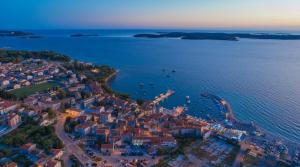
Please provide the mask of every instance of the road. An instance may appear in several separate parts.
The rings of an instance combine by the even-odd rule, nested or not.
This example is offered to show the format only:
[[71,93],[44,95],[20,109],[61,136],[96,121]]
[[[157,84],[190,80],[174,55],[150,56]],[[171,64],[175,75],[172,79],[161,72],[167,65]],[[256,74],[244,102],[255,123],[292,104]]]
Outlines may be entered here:
[[239,167],[241,166],[241,162],[242,162],[244,157],[246,153],[247,148],[249,148],[249,144],[248,144],[244,142],[242,142],[240,146],[240,150],[238,154],[235,159],[235,160],[232,166],[235,167]]
[[69,167],[70,166],[69,155],[73,154],[80,162],[84,165],[88,163],[90,164],[93,162],[85,152],[64,132],[64,126],[66,119],[67,116],[64,114],[59,114],[59,115],[57,118],[57,122],[55,126],[55,130],[56,134],[58,137],[63,143],[65,148],[64,151],[64,155],[62,159],[64,160],[65,166]]

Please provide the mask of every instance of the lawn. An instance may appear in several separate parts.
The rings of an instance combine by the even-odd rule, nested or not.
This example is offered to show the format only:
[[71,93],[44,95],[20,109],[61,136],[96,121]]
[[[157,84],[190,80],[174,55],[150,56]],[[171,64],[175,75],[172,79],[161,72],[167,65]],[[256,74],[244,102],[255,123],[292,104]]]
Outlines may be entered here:
[[58,86],[56,83],[48,82],[44,83],[38,84],[37,85],[33,85],[26,87],[21,88],[10,91],[9,93],[16,97],[17,99],[21,99],[27,96],[34,94],[34,93],[44,91],[52,88]]

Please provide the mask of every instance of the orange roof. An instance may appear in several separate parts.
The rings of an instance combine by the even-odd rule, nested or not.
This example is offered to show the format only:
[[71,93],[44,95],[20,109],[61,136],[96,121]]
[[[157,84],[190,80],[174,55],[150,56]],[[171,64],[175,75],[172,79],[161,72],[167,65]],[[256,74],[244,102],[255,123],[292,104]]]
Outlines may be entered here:
[[32,146],[35,144],[32,143],[28,143],[21,146],[22,149],[27,150]]
[[11,162],[7,164],[2,167],[17,167],[17,164],[15,162]]

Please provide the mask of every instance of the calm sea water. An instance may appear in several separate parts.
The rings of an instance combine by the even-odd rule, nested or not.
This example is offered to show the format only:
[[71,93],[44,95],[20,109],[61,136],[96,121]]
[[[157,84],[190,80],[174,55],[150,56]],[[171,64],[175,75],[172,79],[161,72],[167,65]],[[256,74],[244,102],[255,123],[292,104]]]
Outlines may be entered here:
[[[12,38],[0,38],[0,47],[7,47],[11,49],[38,50],[51,50],[67,54],[76,59],[99,64],[107,64],[120,70],[119,74],[112,84],[113,89],[127,93],[136,98],[150,99],[170,88],[176,91],[175,95],[168,99],[163,105],[170,108],[176,106],[185,104],[185,97],[190,96],[189,114],[197,116],[212,115],[217,114],[211,101],[201,99],[200,92],[210,92],[224,98],[230,102],[238,119],[244,121],[253,121],[268,132],[293,142],[300,143],[300,41],[256,40],[250,40],[244,39],[238,42],[226,41],[194,41],[170,39],[136,39],[131,36],[136,33],[147,32],[156,32],[141,30],[109,30],[89,31],[79,30],[75,31],[58,30],[54,31],[33,31],[43,37],[36,39]],[[100,37],[88,37],[72,38],[68,36],[74,33],[99,33]],[[170,72],[174,69],[175,73]],[[140,87],[141,82],[144,86]]]

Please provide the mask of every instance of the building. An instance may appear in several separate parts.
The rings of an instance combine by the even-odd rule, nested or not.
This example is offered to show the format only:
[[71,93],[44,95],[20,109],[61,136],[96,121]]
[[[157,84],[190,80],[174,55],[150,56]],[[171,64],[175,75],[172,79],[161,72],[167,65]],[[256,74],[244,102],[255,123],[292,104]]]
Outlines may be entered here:
[[68,115],[72,118],[76,118],[83,114],[84,112],[84,111],[74,108],[69,108],[71,109],[67,109],[66,112],[67,114],[68,112]]
[[15,162],[11,162],[6,164],[2,167],[18,167],[18,166]]
[[28,143],[23,145],[22,144],[21,149],[27,152],[31,152],[35,150],[36,148],[36,144],[30,143]]
[[61,102],[57,101],[39,101],[38,104],[41,108],[46,109],[51,108],[49,109],[55,110],[59,110],[61,106]]
[[102,112],[104,113],[100,113],[100,122],[102,123],[104,123],[111,122],[109,123],[113,122],[113,116],[112,118],[111,113],[107,112]]
[[89,125],[83,124],[85,125],[80,124],[76,126],[75,127],[75,133],[79,134],[80,136],[84,136],[88,134],[89,132],[90,134],[91,128]]
[[7,118],[7,122],[8,126],[12,128],[18,126],[20,124],[21,120],[21,118],[18,114],[12,113],[13,114],[9,114]]
[[115,149],[114,148],[114,144],[101,144],[101,150],[99,150],[103,153],[113,153]]
[[48,159],[44,165],[44,167],[62,167],[61,162],[59,161],[50,159],[49,161]]
[[5,101],[0,101],[0,114],[2,115],[11,111],[15,110],[17,108],[17,104],[13,102],[4,100]]
[[51,152],[53,156],[53,159],[58,160],[60,160],[63,155],[63,151],[60,149],[52,149]]

